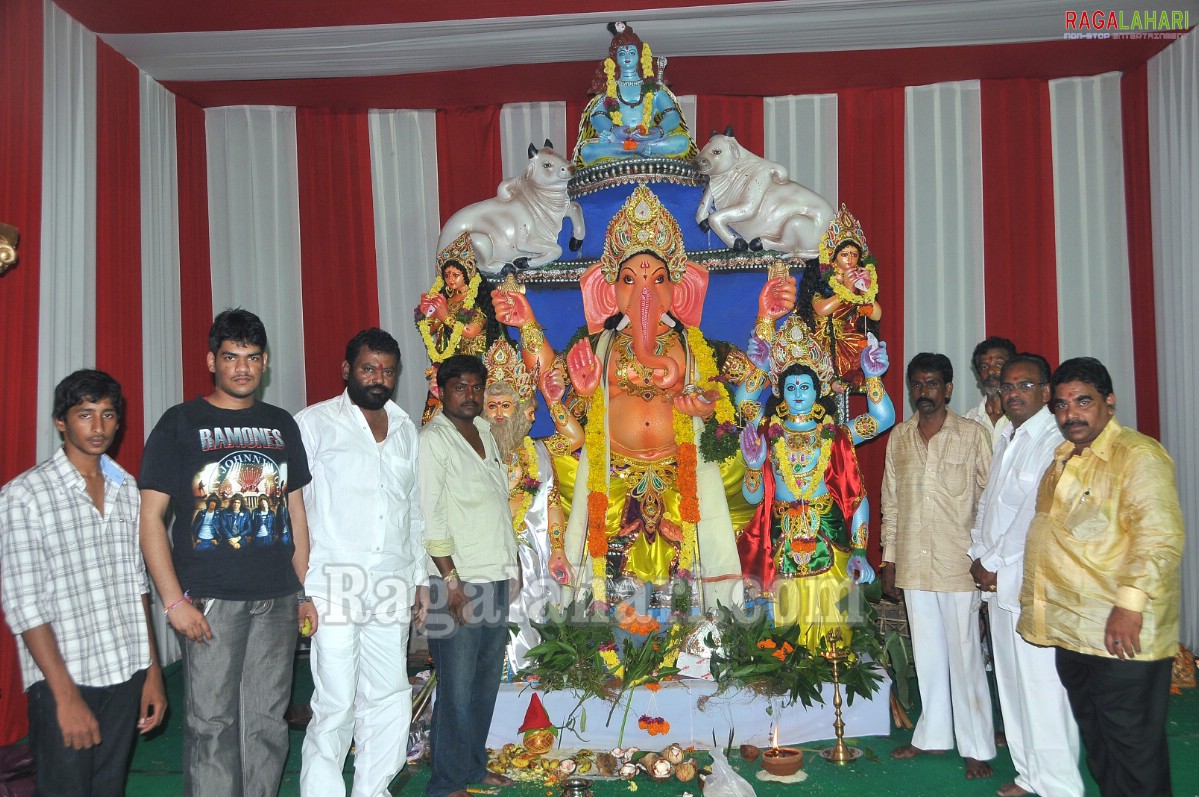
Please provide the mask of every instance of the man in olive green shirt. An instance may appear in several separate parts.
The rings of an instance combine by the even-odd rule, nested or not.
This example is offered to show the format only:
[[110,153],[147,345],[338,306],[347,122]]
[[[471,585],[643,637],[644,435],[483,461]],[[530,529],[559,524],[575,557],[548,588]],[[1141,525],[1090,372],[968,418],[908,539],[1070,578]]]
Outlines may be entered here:
[[1165,729],[1172,660],[1178,648],[1181,555],[1184,535],[1172,461],[1159,443],[1116,422],[1116,399],[1107,369],[1094,358],[1075,358],[1062,363],[1052,377],[1051,409],[1066,441],[1055,451],[1054,460],[1042,479],[1027,543],[1018,632],[1031,644],[1056,647],[1056,666],[1086,747],[1088,764],[1104,796],[1155,797],[1172,794]]

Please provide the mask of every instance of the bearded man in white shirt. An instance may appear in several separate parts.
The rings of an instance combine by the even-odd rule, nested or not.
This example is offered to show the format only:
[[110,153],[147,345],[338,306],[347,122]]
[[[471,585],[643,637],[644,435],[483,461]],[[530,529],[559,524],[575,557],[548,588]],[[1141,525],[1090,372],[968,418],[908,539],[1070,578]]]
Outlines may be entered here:
[[320,633],[312,636],[311,663],[315,689],[311,704],[313,714],[303,745],[301,792],[306,797],[346,794],[341,770],[352,740],[356,743],[353,797],[385,797],[389,784],[405,763],[412,698],[406,669],[409,623],[423,623],[428,602],[425,556],[421,543],[424,530],[416,474],[418,444],[415,426],[407,414],[390,400],[400,368],[400,350],[393,336],[375,327],[359,333],[349,342],[341,369],[347,387],[340,396],[308,407],[296,415],[314,479],[304,490],[312,546],[304,589],[319,613]]
[[972,367],[977,377],[982,396],[980,403],[963,413],[963,417],[974,420],[982,425],[991,433],[993,445],[998,442],[999,437],[1010,423],[1004,411],[1003,398],[999,390],[1000,377],[1004,365],[1017,354],[1015,344],[1007,338],[996,336],[991,336],[978,343],[973,351],[971,361]]
[[976,517],[969,554],[972,561],[971,574],[989,607],[996,680],[1008,746],[1018,777],[997,790],[998,797],[1017,797],[1028,794],[1082,797],[1084,790],[1078,765],[1079,736],[1066,693],[1056,672],[1054,648],[1030,645],[1015,631],[1020,615],[1019,595],[1023,579],[1025,544],[1030,523],[1035,515],[1038,485],[1063,438],[1048,407],[1050,372],[1048,361],[1036,354],[1020,354],[1005,362],[998,387],[1009,424],[998,438],[986,487]]

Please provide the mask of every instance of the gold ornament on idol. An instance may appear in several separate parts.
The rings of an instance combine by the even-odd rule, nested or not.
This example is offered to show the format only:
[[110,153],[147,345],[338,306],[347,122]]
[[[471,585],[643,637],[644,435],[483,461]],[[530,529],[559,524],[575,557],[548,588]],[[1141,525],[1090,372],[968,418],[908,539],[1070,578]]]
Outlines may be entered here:
[[[823,481],[831,455],[834,428],[831,422],[826,421],[812,430],[802,433],[793,440],[786,433],[774,442],[774,452],[781,478],[789,490],[799,501],[810,502]],[[797,479],[802,467],[809,460],[815,447],[814,440],[819,440],[819,454],[815,466],[802,474],[807,480],[805,487],[801,490]]]
[[608,226],[602,255],[599,262],[604,279],[609,284],[614,284],[621,264],[636,254],[648,253],[665,262],[671,282],[678,283],[684,275],[687,257],[678,223],[653,192],[643,183],[639,183]]

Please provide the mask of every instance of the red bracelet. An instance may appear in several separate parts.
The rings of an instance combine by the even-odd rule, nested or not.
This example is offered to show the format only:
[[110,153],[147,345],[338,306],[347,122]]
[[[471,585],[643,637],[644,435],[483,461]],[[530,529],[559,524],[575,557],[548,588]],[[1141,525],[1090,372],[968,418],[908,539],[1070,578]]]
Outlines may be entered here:
[[164,608],[163,613],[165,615],[181,604],[190,600],[190,595],[188,591],[185,591],[182,597],[171,604],[171,605]]

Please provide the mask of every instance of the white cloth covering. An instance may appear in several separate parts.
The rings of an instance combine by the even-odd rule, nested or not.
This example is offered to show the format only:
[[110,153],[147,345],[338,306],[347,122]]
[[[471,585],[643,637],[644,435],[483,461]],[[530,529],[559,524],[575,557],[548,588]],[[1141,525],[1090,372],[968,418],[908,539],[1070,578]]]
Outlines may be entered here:
[[534,441],[538,472],[541,485],[524,517],[524,528],[517,535],[517,552],[521,567],[521,591],[510,607],[509,621],[519,626],[517,632],[509,642],[506,651],[508,673],[517,673],[530,664],[526,653],[540,642],[540,636],[532,626],[533,622],[545,622],[547,607],[561,604],[561,588],[551,577],[548,568],[548,561],[552,551],[548,530],[549,495],[554,485],[554,474],[550,454],[542,441]]
[[909,589],[904,591],[922,708],[921,715],[913,734],[912,745],[922,750],[947,750],[956,747],[960,756],[986,761],[996,755],[991,704],[981,650],[978,619],[980,600],[978,592],[931,592]]

